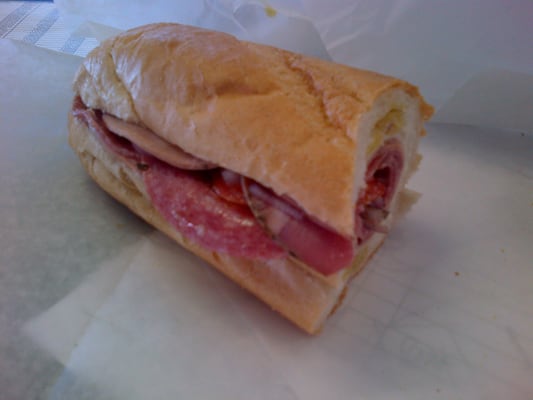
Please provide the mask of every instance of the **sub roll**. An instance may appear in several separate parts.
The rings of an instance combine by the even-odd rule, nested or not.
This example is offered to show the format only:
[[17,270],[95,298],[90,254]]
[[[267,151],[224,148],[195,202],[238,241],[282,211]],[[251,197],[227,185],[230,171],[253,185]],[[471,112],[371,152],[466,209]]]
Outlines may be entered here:
[[103,189],[143,219],[204,260],[304,330],[315,334],[342,300],[349,280],[366,265],[397,219],[417,197],[404,186],[421,159],[417,151],[419,139],[424,133],[423,123],[433,113],[414,86],[401,80],[266,46],[238,40],[228,34],[175,24],[151,24],[127,31],[102,43],[85,58],[74,79],[74,99],[69,115],[69,142],[89,174]]

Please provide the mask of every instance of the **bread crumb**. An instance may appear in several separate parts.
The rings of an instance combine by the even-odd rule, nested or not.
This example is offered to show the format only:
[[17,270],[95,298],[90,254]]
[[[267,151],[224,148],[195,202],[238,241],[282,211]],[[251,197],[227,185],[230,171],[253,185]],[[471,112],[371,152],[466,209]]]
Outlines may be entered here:
[[455,276],[459,276],[460,274],[457,270],[454,274]]

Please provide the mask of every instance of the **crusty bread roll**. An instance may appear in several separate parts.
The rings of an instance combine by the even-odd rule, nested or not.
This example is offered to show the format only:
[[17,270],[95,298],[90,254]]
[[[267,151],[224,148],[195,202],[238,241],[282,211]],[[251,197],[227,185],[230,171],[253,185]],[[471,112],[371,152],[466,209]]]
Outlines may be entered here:
[[317,332],[342,299],[348,282],[368,261],[386,237],[385,231],[374,233],[362,243],[357,243],[354,207],[368,183],[365,177],[367,165],[388,139],[392,138],[401,144],[403,164],[382,225],[386,231],[417,196],[404,188],[406,181],[419,164],[420,157],[417,153],[418,139],[423,133],[423,123],[432,111],[412,85],[397,79],[315,59],[266,46],[240,41],[226,34],[175,24],[152,24],[126,32],[104,42],[89,55],[80,68],[74,81],[74,91],[86,107],[151,132],[170,144],[193,156],[257,182],[272,190],[276,195],[289,197],[306,213],[321,224],[354,241],[354,256],[350,266],[326,276],[291,256],[266,260],[255,260],[211,250],[180,233],[153,205],[140,169],[122,159],[101,141],[86,122],[71,113],[69,117],[69,141],[88,173],[102,188],[145,220],[212,265],[309,333]]

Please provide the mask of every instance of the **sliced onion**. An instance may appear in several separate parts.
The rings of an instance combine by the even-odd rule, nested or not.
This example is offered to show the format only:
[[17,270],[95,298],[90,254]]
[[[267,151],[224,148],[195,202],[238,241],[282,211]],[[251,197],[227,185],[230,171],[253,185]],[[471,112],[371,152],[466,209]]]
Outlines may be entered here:
[[389,212],[381,208],[367,206],[361,216],[366,229],[373,231],[371,232],[387,233],[388,231],[387,227],[381,223],[389,216]]
[[165,141],[151,131],[137,125],[125,122],[105,113],[102,117],[109,130],[116,134],[129,140],[142,150],[162,161],[175,167],[188,170],[202,170],[216,168],[215,164],[200,159],[186,152],[179,147],[171,144]]
[[382,221],[386,219],[389,214],[389,212],[381,208],[377,208],[370,206],[366,206],[362,214],[363,222],[368,229],[375,230],[374,228],[380,225]]

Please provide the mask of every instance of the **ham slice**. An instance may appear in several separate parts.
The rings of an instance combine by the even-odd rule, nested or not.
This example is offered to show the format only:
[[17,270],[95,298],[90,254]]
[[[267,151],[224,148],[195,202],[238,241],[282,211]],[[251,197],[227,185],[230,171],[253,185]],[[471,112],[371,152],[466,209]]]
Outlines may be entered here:
[[[274,238],[295,257],[324,275],[329,275],[346,268],[354,258],[354,246],[352,240],[339,234],[311,218],[290,199],[275,195],[272,191],[253,181],[243,178],[243,189],[249,205],[255,216]],[[396,139],[389,139],[379,149],[369,163],[366,174],[366,189],[360,195],[355,207],[356,217],[355,234],[358,246],[367,241],[374,232],[386,233],[386,229],[382,224],[389,214],[388,208],[396,189],[403,166],[403,153],[400,142]]]
[[108,128],[117,135],[127,139],[144,151],[152,155],[158,159],[178,168],[190,170],[202,170],[216,168],[215,164],[202,160],[184,151],[179,147],[171,144],[165,141],[148,129],[129,123],[123,121],[107,114],[103,114],[102,119]]
[[[113,117],[87,108],[78,97],[73,104],[73,115],[84,121],[106,147],[129,163],[134,162],[140,169],[148,193],[155,208],[181,233],[190,240],[212,250],[250,259],[265,260],[292,256],[324,275],[330,275],[349,266],[355,255],[353,239],[339,234],[308,215],[290,199],[276,194],[258,183],[199,159],[162,140],[149,130],[123,122]],[[400,142],[390,138],[376,153],[368,165],[366,176],[366,189],[360,195],[355,207],[356,218],[355,235],[358,244],[362,244],[375,232],[383,232],[382,221],[386,218],[403,166],[403,154]]]
[[122,157],[127,163],[139,161],[139,155],[138,153],[130,141],[114,134],[108,129],[102,119],[102,113],[96,110],[88,109],[78,96],[76,97],[73,104],[72,111],[73,116],[79,119],[85,123],[95,135],[99,141],[114,153]]
[[351,239],[343,236],[313,220],[291,200],[276,195],[270,190],[255,182],[248,179],[243,179],[243,189],[251,209],[257,218],[271,234],[275,240],[288,250],[290,254],[310,267],[325,275],[330,275],[348,266],[354,257],[354,247]]

